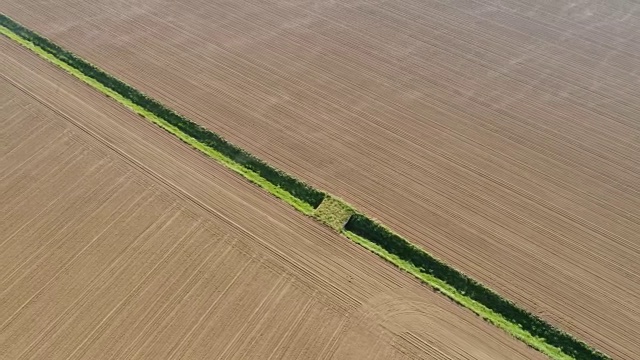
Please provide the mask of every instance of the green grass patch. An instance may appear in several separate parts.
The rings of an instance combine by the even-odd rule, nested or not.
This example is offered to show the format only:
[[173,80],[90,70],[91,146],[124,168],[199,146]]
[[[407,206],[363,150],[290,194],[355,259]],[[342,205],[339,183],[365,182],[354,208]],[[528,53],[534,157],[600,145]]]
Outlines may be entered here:
[[357,212],[347,203],[312,187],[271,166],[212,132],[174,112],[158,102],[41,36],[22,26],[0,13],[0,33],[27,48],[179,138],[183,142],[200,151],[286,202],[301,212],[314,218],[340,232],[353,241],[421,280],[457,303],[469,309],[486,320],[527,344],[554,359],[604,360],[608,357],[524,310],[457,270],[444,263],[373,220]]
[[341,199],[328,195],[327,195],[319,206],[315,210],[313,215],[316,219],[335,230],[340,232],[351,216],[354,212],[353,208]]

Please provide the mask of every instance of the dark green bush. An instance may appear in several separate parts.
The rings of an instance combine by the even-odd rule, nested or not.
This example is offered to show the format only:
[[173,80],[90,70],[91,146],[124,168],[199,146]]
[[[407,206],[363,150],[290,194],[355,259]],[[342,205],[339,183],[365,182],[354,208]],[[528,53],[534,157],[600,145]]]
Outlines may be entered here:
[[99,69],[60,47],[49,40],[31,31],[4,15],[0,13],[0,23],[4,26],[23,38],[35,44],[62,61],[78,70],[87,76],[94,79],[103,85],[171,124],[186,134],[214,149],[246,168],[252,170],[271,183],[281,188],[315,208],[321,203],[324,197],[324,193],[315,189],[283,172],[274,168],[242,149],[226,141],[225,139],[165,107],[160,103]]
[[361,214],[354,214],[346,224],[344,228],[380,246],[390,253],[410,262],[424,272],[444,281],[461,293],[482,304],[533,335],[558,348],[568,355],[581,360],[585,359],[604,360],[609,358],[603,354],[593,350],[584,343],[557,329],[538,317],[520,308],[474,280],[430,255],[384,227],[376,222]]

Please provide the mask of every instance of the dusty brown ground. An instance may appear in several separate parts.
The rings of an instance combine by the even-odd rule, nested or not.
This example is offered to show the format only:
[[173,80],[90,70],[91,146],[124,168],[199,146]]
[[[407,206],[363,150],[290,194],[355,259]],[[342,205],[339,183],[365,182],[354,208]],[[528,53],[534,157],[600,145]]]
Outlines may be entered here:
[[640,359],[640,101],[640,11],[632,1],[415,0],[399,1],[195,0],[179,1],[5,1],[1,10],[272,163],[351,202],[430,251],[513,300],[617,358]]
[[341,359],[543,359],[541,355],[425,287],[368,252],[300,214],[92,89],[2,37],[0,41],[0,239],[0,359]]

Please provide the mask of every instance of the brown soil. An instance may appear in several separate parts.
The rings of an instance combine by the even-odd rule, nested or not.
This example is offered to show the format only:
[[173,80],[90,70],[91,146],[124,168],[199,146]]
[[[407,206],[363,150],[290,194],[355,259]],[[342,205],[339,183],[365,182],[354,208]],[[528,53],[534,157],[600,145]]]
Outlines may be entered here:
[[16,1],[6,0],[1,10],[271,163],[349,201],[424,248],[548,320],[618,358],[638,359],[640,354],[640,144],[640,41],[637,36],[640,16],[634,2],[516,0],[390,1],[191,0],[185,1]]
[[0,359],[274,359],[278,358],[325,359],[527,359],[544,358],[538,353],[437,294],[376,257],[306,217],[127,110],[5,38],[0,38],[0,185],[0,343]]

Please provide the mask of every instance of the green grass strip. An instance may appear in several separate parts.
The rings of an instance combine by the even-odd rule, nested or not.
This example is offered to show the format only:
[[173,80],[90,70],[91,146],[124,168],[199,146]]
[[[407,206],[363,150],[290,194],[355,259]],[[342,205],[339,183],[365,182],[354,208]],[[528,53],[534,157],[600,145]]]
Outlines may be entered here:
[[346,202],[313,188],[301,181],[271,166],[212,132],[174,112],[160,103],[41,36],[0,13],[0,33],[27,48],[157,125],[176,136],[185,143],[202,152],[288,203],[301,212],[318,220],[424,282],[457,303],[469,309],[484,319],[553,359],[605,360],[610,358],[528,312],[424,251],[370,218],[356,211]]
[[389,252],[379,245],[350,231],[346,230],[342,232],[347,238],[371,251],[402,270],[414,276],[423,282],[431,286],[438,292],[444,295],[458,304],[469,309],[490,323],[505,331],[530,346],[554,359],[560,359],[569,360],[574,358],[564,353],[558,348],[548,344],[542,339],[535,337],[525,330],[501,316],[482,304],[466,296],[444,281],[430,274],[426,273],[412,263],[403,259],[396,255]]
[[85,75],[78,70],[63,62],[51,54],[45,51],[41,48],[15,34],[5,27],[0,24],[0,33],[19,43],[37,54],[48,61],[60,67],[69,73],[130,109],[136,113],[144,117],[177,137],[182,141],[194,148],[206,154],[220,163],[238,173],[275,196],[283,200],[301,212],[307,215],[312,215],[314,211],[314,207],[308,203],[297,198],[290,193],[268,181],[257,173],[241,165],[225,156],[220,152],[206,145],[181,131],[180,129],[154,114],[129,100],[118,93],[106,87],[101,83],[96,80]]
[[[280,188],[291,195],[315,208],[324,200],[324,193],[287,174],[280,170],[272,167],[260,159],[227,141],[220,136],[166,107],[162,104],[72,53],[60,47],[49,40],[31,31],[4,15],[0,13],[0,25],[4,27],[3,34],[23,45],[76,76],[82,74],[81,79],[93,87],[97,83],[101,84],[100,92],[105,89],[112,90],[107,94],[124,103],[122,99],[127,101],[127,106],[135,105],[144,110],[146,114],[151,114],[169,124],[187,136],[218,152],[221,156],[243,168],[251,171],[263,178],[265,183],[270,183]],[[95,81],[90,83],[86,80],[91,79]],[[42,56],[47,53],[52,56]],[[116,98],[112,95],[120,95]]]

